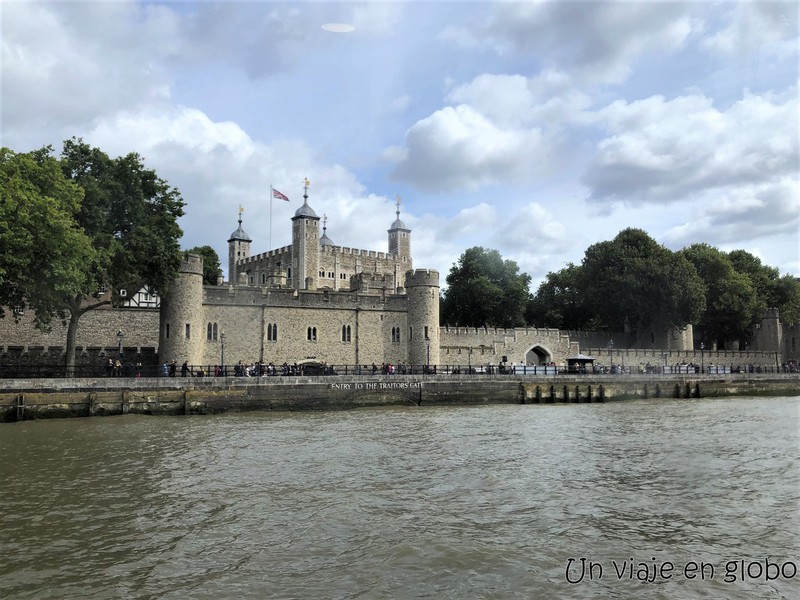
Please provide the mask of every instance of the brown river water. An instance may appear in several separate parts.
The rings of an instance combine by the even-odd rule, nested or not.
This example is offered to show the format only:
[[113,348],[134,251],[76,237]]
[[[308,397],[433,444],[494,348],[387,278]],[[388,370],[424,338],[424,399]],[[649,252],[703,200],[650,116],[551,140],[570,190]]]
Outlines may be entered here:
[[647,400],[603,404],[410,407],[315,413],[249,413],[202,417],[103,417],[0,424],[0,599],[234,598],[800,598],[800,397],[684,400]]

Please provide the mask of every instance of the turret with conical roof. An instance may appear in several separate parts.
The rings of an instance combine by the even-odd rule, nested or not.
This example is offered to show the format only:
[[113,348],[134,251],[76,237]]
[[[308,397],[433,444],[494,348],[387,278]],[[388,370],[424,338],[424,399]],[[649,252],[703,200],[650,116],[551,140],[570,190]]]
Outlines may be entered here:
[[400,218],[400,196],[396,196],[396,218],[388,231],[388,246],[389,254],[394,256],[394,271],[397,288],[396,289],[397,293],[403,293],[402,284],[404,280],[406,271],[412,269],[412,263],[410,247],[410,230]]
[[326,232],[327,228],[327,215],[323,214],[323,234],[320,240],[320,246],[335,246],[334,242],[328,237]]
[[228,267],[228,274],[229,282],[233,284],[237,284],[238,274],[237,265],[241,260],[250,256],[250,247],[252,241],[242,227],[242,213],[244,209],[240,205],[239,212],[238,227],[231,235],[228,241],[229,248]]
[[388,231],[388,245],[389,253],[398,255],[398,257],[405,257],[409,262],[411,257],[410,246],[410,230],[400,218],[400,196],[396,196],[396,219],[393,223]]
[[291,283],[293,288],[298,290],[307,289],[316,290],[318,286],[318,274],[320,259],[319,218],[314,211],[308,204],[308,189],[311,183],[305,178],[304,183],[304,204],[296,211],[292,221],[292,262]]

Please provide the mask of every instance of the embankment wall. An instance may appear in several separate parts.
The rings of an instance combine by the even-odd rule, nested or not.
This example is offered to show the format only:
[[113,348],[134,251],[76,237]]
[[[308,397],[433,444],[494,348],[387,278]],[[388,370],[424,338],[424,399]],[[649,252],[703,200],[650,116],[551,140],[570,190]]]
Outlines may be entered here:
[[418,376],[351,377],[345,376],[306,377],[278,377],[247,380],[239,378],[173,379],[45,379],[4,381],[0,394],[0,423],[51,417],[70,417],[133,414],[171,415],[211,414],[229,411],[265,410],[273,411],[336,410],[373,406],[392,406],[508,404],[615,401],[636,398],[687,398],[755,395],[781,395],[800,396],[800,380],[796,374],[783,375],[748,376],[738,375],[687,377],[666,376],[658,377],[571,376],[540,378],[513,376]]

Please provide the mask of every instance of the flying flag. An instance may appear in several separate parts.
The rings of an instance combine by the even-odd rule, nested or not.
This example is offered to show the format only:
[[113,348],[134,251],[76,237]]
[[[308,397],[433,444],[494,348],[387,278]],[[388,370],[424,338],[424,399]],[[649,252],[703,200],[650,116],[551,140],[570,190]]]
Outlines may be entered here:
[[272,194],[273,198],[289,202],[290,201],[288,197],[284,194],[277,190],[273,188],[272,190]]

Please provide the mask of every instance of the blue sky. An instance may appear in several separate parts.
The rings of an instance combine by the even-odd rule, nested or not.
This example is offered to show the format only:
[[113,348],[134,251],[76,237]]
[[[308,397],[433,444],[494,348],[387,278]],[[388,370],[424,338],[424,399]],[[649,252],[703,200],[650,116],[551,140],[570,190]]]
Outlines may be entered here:
[[[212,245],[226,263],[228,235],[236,228],[239,205],[256,254],[290,242],[290,217],[302,202],[303,178],[310,179],[309,202],[319,215],[328,215],[327,234],[339,245],[385,251],[397,194],[402,197],[401,218],[411,228],[414,267],[438,269],[443,279],[463,251],[474,245],[497,249],[533,278],[532,291],[548,272],[580,261],[589,244],[611,239],[625,227],[638,227],[672,250],[700,241],[728,250],[743,248],[785,273],[800,275],[800,190],[797,2],[287,2],[10,2],[0,4],[2,36],[2,144],[22,152],[77,136],[113,155],[136,151],[165,179],[180,189],[187,204],[182,246]],[[291,203],[273,202],[270,226],[270,184],[291,198]],[[354,30],[342,34],[322,28],[329,23],[351,24]]]

